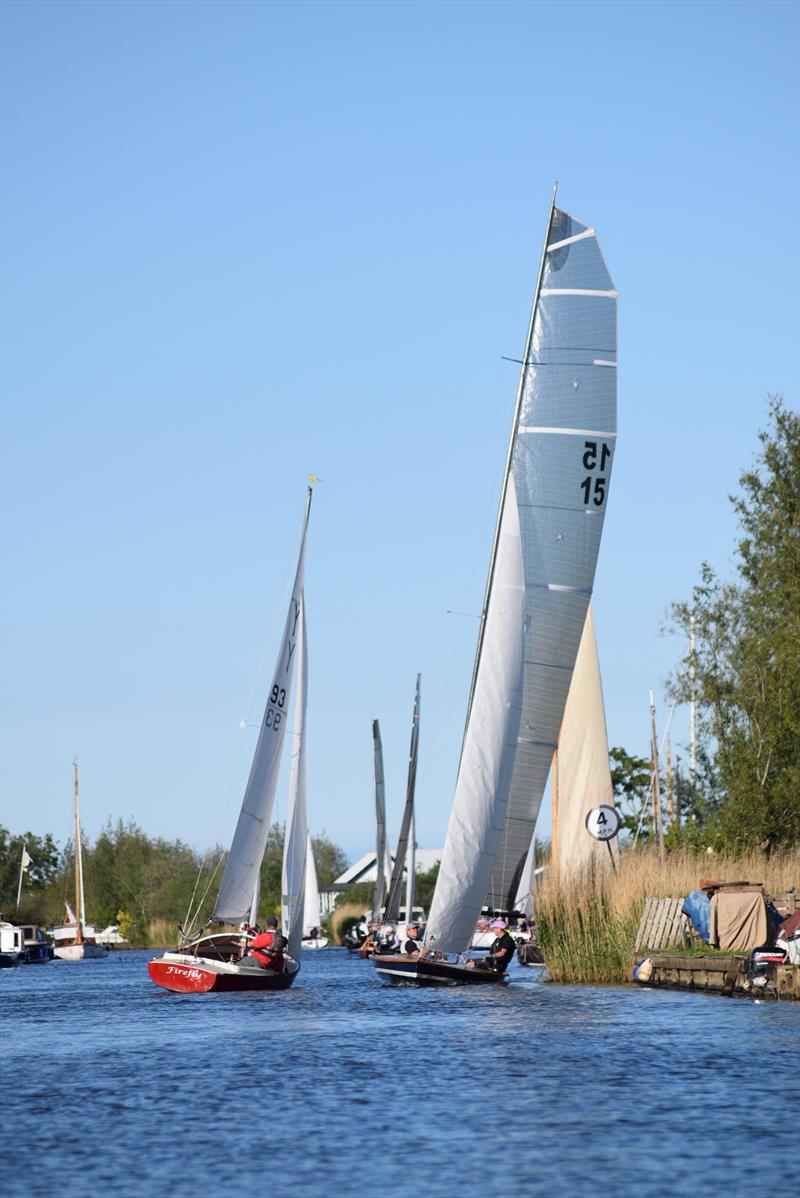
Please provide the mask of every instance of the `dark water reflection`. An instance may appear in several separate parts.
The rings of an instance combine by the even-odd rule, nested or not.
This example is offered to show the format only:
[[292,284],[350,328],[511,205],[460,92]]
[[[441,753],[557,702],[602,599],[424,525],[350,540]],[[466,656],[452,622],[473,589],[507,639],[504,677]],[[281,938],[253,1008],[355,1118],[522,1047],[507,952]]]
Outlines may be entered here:
[[[146,976],[147,953],[117,954],[99,962],[51,964],[0,972],[3,1013],[3,1195],[114,1196],[240,1196],[421,1195],[436,1198],[625,1195],[659,1198],[723,1189],[727,1197],[779,1191],[793,1167],[792,1105],[798,1101],[799,1007],[667,992],[541,985],[537,971],[516,968],[509,987],[443,991],[392,990],[378,981],[371,966],[338,949],[305,954],[297,987],[278,995],[176,996],[158,990]],[[15,1165],[12,1143],[24,1154]]]

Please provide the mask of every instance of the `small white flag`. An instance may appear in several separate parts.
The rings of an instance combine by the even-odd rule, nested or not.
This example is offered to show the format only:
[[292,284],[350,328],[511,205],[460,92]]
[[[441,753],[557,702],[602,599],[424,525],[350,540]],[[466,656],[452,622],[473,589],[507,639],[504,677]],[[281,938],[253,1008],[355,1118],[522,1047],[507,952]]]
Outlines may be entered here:
[[32,859],[25,846],[23,846],[22,857],[21,871],[26,873],[29,871],[29,867],[32,863]]

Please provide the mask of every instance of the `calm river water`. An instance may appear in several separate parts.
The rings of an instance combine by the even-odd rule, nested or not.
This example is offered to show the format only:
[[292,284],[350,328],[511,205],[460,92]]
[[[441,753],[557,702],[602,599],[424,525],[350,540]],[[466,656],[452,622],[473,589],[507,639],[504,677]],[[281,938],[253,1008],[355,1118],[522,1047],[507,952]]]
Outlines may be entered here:
[[784,1192],[793,1167],[792,1107],[796,1100],[800,1007],[672,992],[546,985],[535,970],[512,966],[512,984],[505,988],[437,991],[389,988],[377,980],[372,966],[340,949],[305,952],[299,982],[286,994],[178,996],[159,990],[146,976],[147,953],[119,953],[97,962],[47,964],[1,971],[3,1111],[1,1194],[68,1198],[292,1195],[297,1198],[359,1195],[434,1198],[627,1195],[660,1197],[719,1192],[732,1196]]

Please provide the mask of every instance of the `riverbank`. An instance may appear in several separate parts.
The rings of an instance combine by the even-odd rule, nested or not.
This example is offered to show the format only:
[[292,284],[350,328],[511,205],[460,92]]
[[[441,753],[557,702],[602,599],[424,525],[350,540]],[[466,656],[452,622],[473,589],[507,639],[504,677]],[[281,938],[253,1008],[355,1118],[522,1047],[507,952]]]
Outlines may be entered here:
[[[537,890],[535,898],[539,941],[551,981],[569,983],[624,983],[630,981],[635,957],[636,935],[647,898],[682,897],[697,889],[700,877],[710,877],[725,881],[746,880],[763,883],[766,894],[781,894],[794,887],[800,892],[800,849],[775,855],[751,854],[734,857],[673,853],[662,862],[654,848],[621,853],[616,874],[607,864],[587,868],[563,879],[550,878]],[[684,953],[683,944],[664,945],[664,952]]]

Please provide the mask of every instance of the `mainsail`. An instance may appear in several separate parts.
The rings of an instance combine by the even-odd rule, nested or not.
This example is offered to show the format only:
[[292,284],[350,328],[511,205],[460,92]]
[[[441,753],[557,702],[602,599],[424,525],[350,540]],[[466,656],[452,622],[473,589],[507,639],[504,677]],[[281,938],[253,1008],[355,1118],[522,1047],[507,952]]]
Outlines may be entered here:
[[387,847],[384,769],[379,721],[375,719],[372,726],[373,735],[376,815],[376,879],[372,910],[374,919],[378,921],[383,906],[386,888],[386,871]]
[[[402,873],[407,861],[409,838],[413,833],[414,800],[416,780],[419,736],[420,701],[420,689],[421,675],[417,676],[410,747],[406,799],[384,918],[389,924],[398,921],[402,891]],[[410,919],[409,911],[406,919]]]
[[538,292],[522,367],[518,411],[512,436],[511,467],[519,507],[526,600],[522,715],[509,795],[506,826],[484,903],[505,910],[511,905],[530,843],[550,767],[593,585],[616,443],[616,326],[617,296],[594,231],[553,206]]
[[301,612],[305,545],[312,493],[309,488],[297,567],[282,640],[240,814],[213,915],[217,921],[237,923],[249,916],[269,830],[277,783],[293,678]]
[[557,812],[554,817],[553,838],[553,861],[560,876],[600,855],[606,860],[607,849],[590,835],[586,828],[586,816],[591,809],[602,804],[613,806],[613,789],[611,780],[602,686],[591,605],[587,615],[565,708],[558,744],[558,769]]
[[592,590],[616,440],[616,294],[594,232],[552,204],[523,358],[500,507],[484,603],[455,799],[425,942],[445,952],[461,952],[468,946],[481,905],[507,910],[514,905],[548,774]]
[[283,934],[288,938],[288,954],[296,959],[301,946],[303,930],[303,915],[308,838],[306,792],[306,777],[305,724],[307,704],[307,685],[308,681],[306,628],[304,599],[301,593],[301,612],[298,645],[298,688],[295,705],[295,745],[292,754],[282,873],[282,890],[281,909]]

